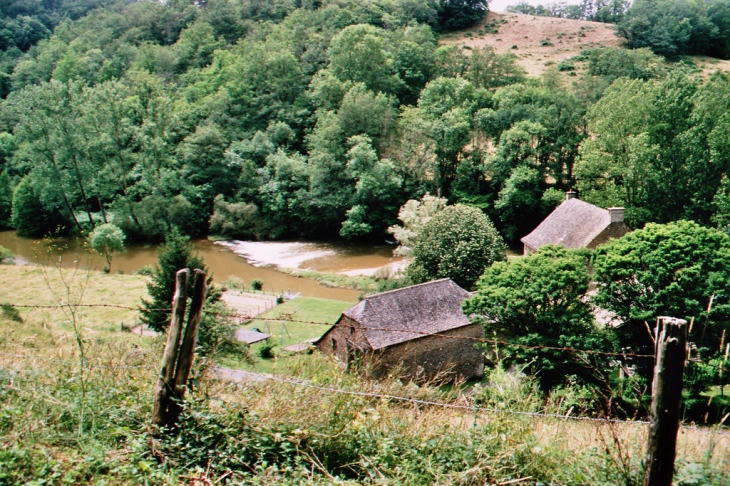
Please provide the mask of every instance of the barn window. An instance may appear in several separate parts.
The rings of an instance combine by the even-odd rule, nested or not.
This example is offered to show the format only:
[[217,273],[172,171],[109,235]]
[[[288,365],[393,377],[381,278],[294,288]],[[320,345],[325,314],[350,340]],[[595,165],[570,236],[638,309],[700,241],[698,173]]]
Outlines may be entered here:
[[353,335],[354,333],[354,326],[350,326],[350,334]]
[[335,350],[336,346],[336,342],[334,338],[331,338],[331,344],[332,350]]

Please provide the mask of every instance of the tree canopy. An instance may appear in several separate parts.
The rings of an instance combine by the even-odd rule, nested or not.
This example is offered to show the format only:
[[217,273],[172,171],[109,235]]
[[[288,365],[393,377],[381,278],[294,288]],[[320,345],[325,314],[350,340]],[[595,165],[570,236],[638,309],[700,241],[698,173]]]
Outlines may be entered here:
[[546,245],[530,256],[495,263],[485,271],[478,282],[476,295],[464,303],[464,313],[484,325],[487,337],[494,336],[520,346],[498,346],[505,366],[529,366],[544,387],[549,388],[565,383],[567,377],[577,375],[592,383],[600,382],[601,378],[596,376],[596,370],[608,368],[608,360],[599,358],[600,363],[593,357],[580,356],[557,349],[541,349],[542,345],[549,347],[613,351],[614,345],[610,333],[595,324],[586,296],[589,280],[587,265],[587,252]]
[[453,206],[448,206],[437,214],[422,227],[413,250],[413,260],[408,269],[408,276],[414,283],[441,278],[449,278],[466,289],[471,289],[485,269],[494,262],[506,259],[504,242],[489,219],[478,209],[458,204]]
[[[612,240],[597,249],[592,259],[598,293],[593,299],[596,304],[614,313],[617,322],[616,333],[622,346],[638,354],[652,354],[654,349],[653,337],[650,332],[659,316],[677,317],[692,322],[688,338],[695,357],[707,363],[723,354],[724,337],[730,330],[730,305],[726,290],[730,282],[730,236],[690,221],[678,221],[670,224],[650,224],[617,240]],[[699,395],[722,378],[718,366],[695,365],[690,363],[686,383],[692,392],[691,398],[703,400]],[[651,379],[652,362],[638,359],[633,363],[644,377]]]

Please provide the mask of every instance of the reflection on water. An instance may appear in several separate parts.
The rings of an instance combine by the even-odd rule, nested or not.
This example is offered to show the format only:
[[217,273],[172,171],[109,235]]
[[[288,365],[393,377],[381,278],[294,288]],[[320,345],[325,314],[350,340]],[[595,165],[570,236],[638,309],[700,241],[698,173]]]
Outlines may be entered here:
[[[215,280],[219,282],[233,275],[240,277],[248,284],[254,278],[263,279],[265,290],[281,292],[287,290],[307,296],[356,302],[358,293],[354,290],[329,288],[310,280],[294,277],[275,270],[271,265],[284,267],[353,274],[372,274],[377,269],[387,265],[399,265],[401,260],[392,258],[392,247],[321,243],[281,242],[224,242],[217,244],[206,239],[194,241],[195,247],[212,273]],[[132,274],[144,266],[156,263],[156,245],[129,245],[126,252],[113,254],[112,270]],[[21,238],[11,231],[0,232],[0,245],[9,249],[20,263],[47,262],[47,256],[37,251],[43,249],[33,240]],[[80,253],[82,243],[72,239],[62,239],[57,242],[62,249],[61,257],[63,266],[73,266]],[[101,257],[93,259],[92,268],[100,270],[105,262]],[[251,260],[254,264],[247,263],[246,259]]]

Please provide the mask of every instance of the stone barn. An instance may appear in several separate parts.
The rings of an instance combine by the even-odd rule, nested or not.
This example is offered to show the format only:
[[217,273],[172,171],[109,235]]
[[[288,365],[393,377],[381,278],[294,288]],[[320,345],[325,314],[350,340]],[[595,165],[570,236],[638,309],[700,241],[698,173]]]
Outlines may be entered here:
[[476,340],[459,338],[484,338],[483,326],[471,323],[462,312],[461,303],[472,295],[449,279],[443,279],[369,296],[343,313],[336,323],[317,342],[317,347],[326,354],[335,356],[347,367],[356,360],[367,366],[375,377],[382,377],[395,367],[400,366],[405,379],[427,380],[445,372],[444,378],[452,379],[460,376],[467,379],[482,376],[484,360],[482,351],[475,347]]
[[536,228],[521,240],[524,245],[524,254],[527,255],[535,252],[542,246],[550,244],[559,245],[572,249],[583,248],[593,249],[613,238],[619,238],[631,231],[624,221],[624,208],[617,207],[604,209],[580,200],[575,197],[575,192],[569,191],[566,195],[566,200],[560,205]]

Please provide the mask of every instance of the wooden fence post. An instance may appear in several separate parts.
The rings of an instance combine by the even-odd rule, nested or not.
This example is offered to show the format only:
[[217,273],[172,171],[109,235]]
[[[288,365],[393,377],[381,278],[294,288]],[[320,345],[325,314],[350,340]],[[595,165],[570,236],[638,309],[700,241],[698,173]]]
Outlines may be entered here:
[[668,317],[659,317],[656,333],[656,353],[652,392],[651,422],[645,472],[644,486],[668,486],[672,484],[678,430],[683,378],[686,356],[687,324],[685,320]]
[[153,415],[152,420],[153,424],[160,427],[168,425],[167,417],[170,399],[174,391],[174,385],[175,367],[178,355],[178,351],[187,302],[187,294],[188,270],[183,268],[176,273],[176,288],[173,300],[172,317],[167,340],[154,393]]
[[185,392],[193,362],[199,326],[202,319],[202,313],[207,291],[206,275],[202,270],[194,269],[193,293],[189,315],[178,357],[174,380],[174,399],[169,406],[169,425],[174,426],[177,422],[182,409],[181,405],[184,398]]

